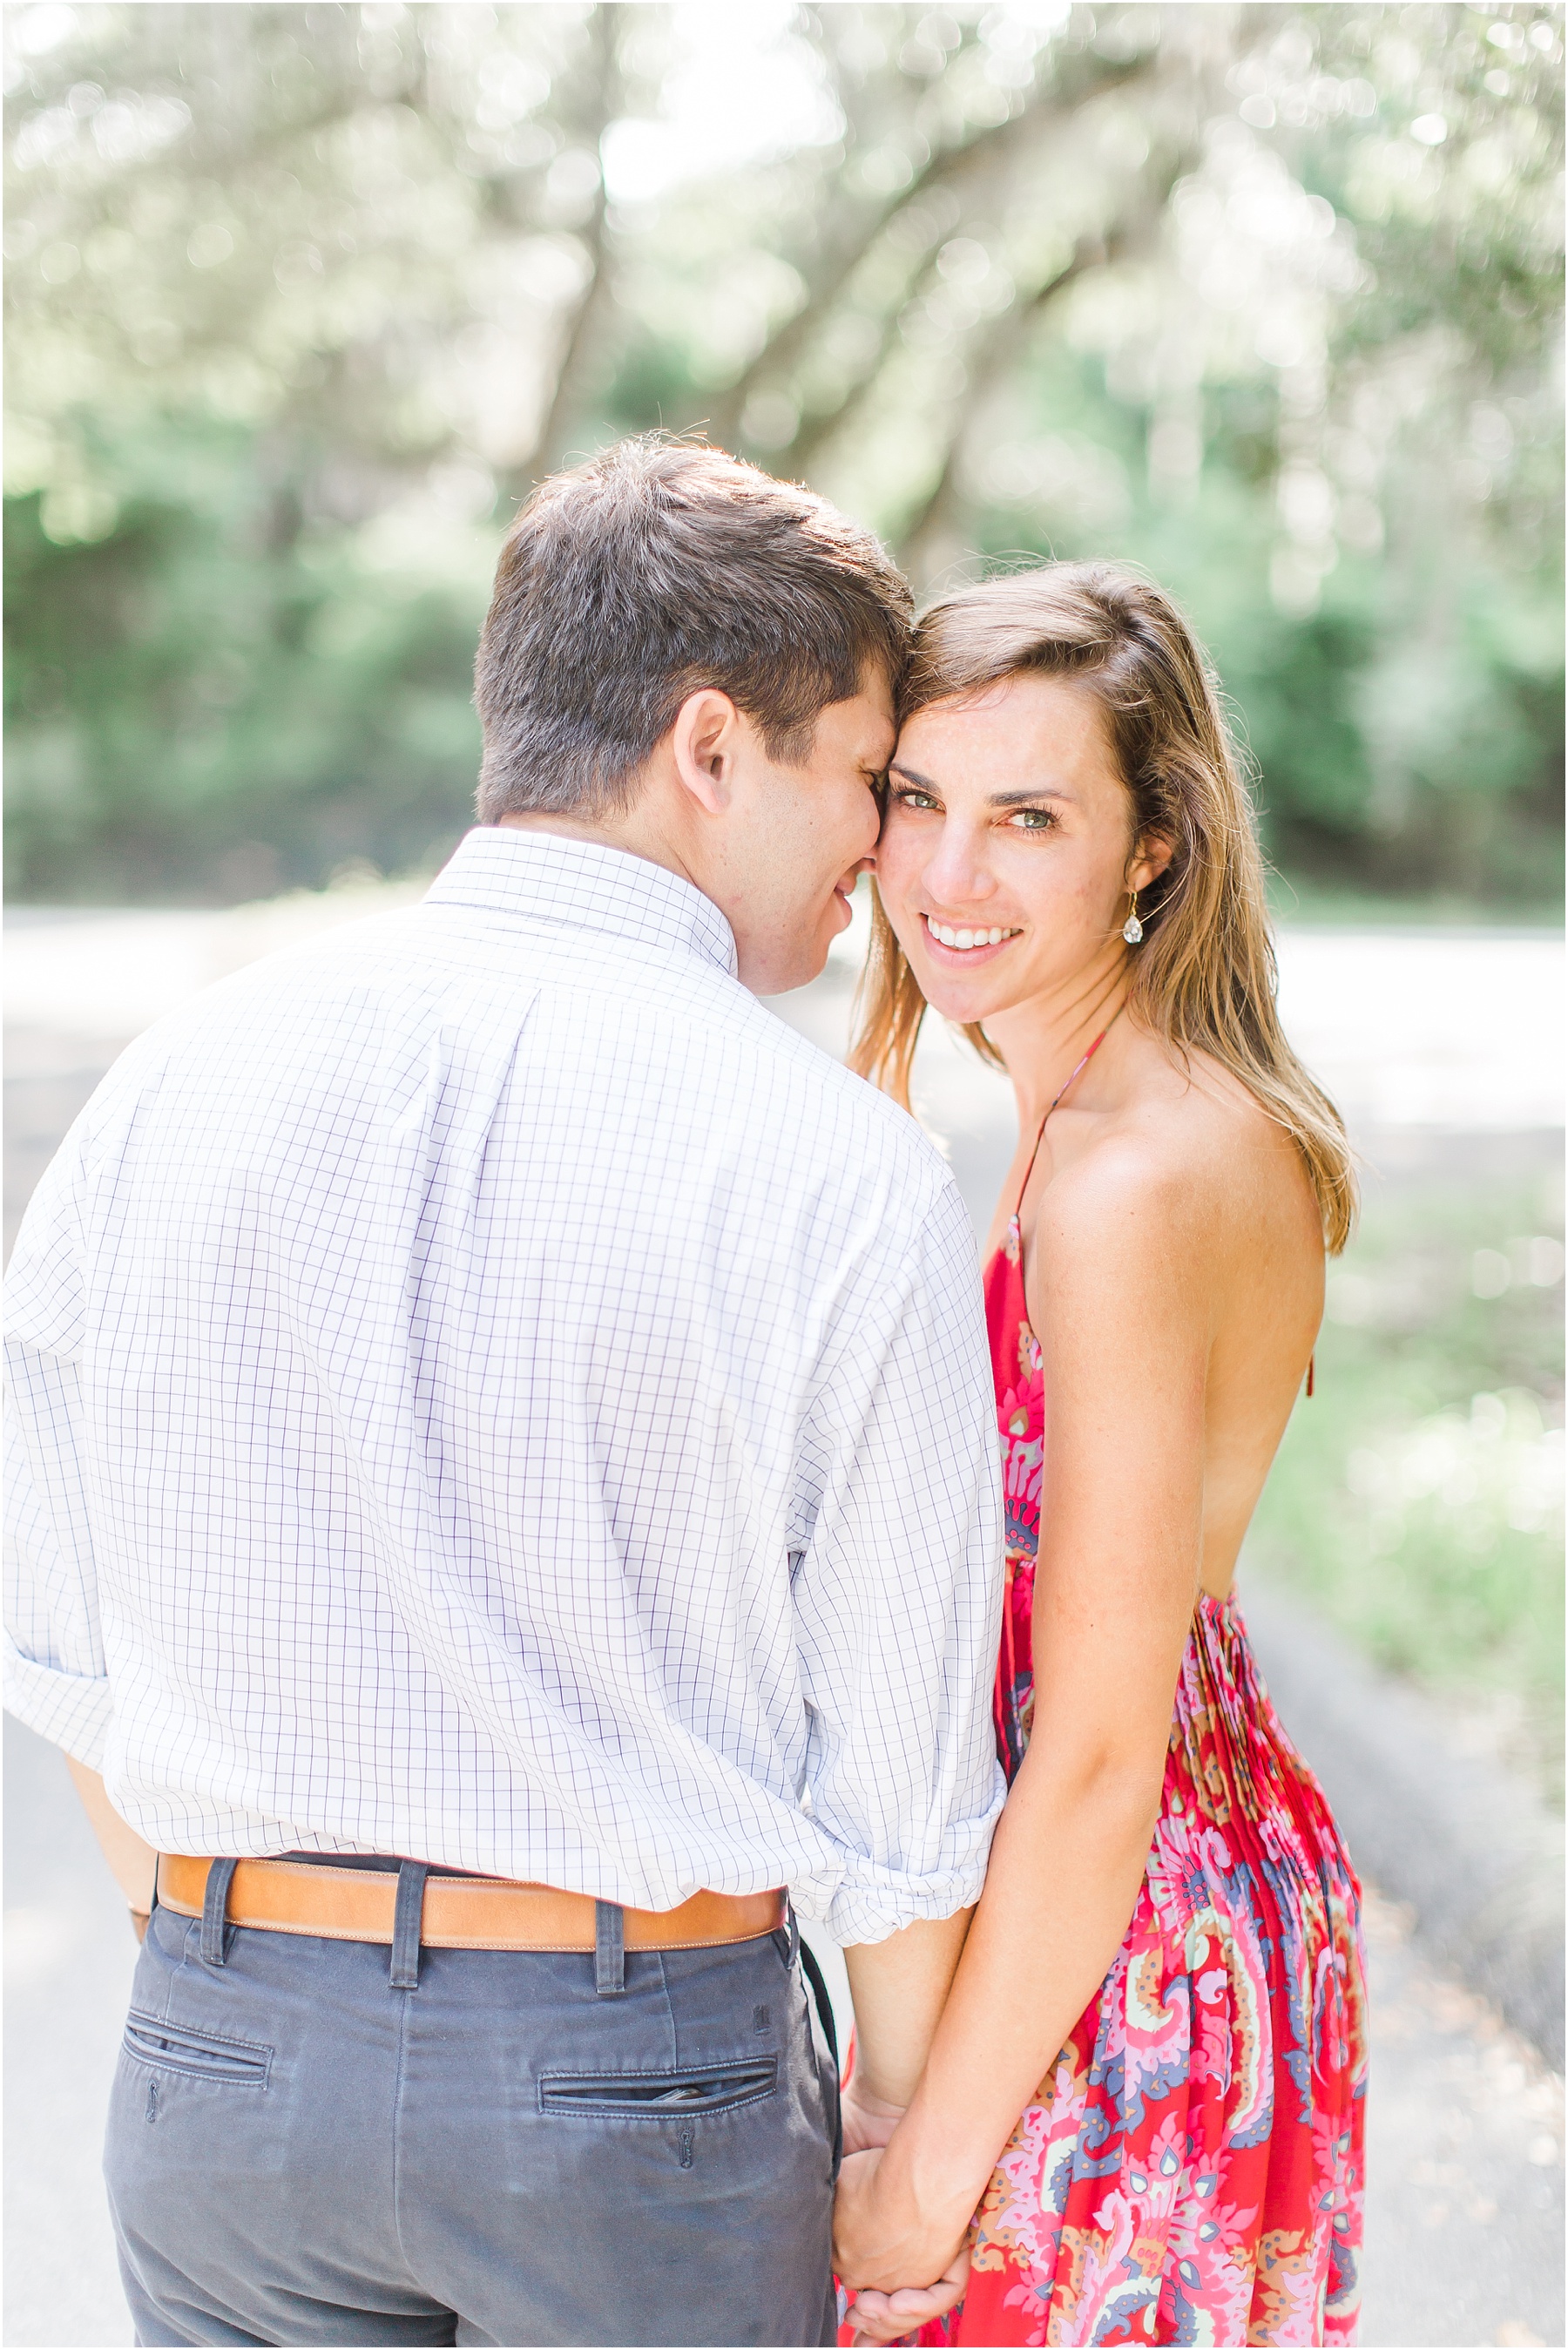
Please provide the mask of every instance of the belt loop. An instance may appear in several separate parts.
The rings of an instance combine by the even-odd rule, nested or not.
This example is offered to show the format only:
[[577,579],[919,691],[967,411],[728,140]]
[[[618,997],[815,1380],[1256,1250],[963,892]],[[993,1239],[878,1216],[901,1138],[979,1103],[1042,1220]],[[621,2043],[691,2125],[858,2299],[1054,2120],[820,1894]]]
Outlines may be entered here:
[[226,1910],[231,1882],[237,1866],[236,1856],[214,1858],[210,1862],[205,1884],[201,1934],[201,1958],[205,1964],[222,1968],[226,1962]]
[[429,1864],[404,1859],[400,1865],[397,1882],[389,1976],[390,1987],[399,1991],[418,1988],[423,1901]]
[[600,1996],[615,1996],[624,1992],[624,1919],[622,1908],[615,1904],[596,1899],[596,1948],[595,1952],[596,1992]]
[[788,1950],[786,1965],[793,1967],[799,1954],[801,1940],[798,1919],[792,1901],[786,1892],[784,1904],[786,1917],[788,1939]]

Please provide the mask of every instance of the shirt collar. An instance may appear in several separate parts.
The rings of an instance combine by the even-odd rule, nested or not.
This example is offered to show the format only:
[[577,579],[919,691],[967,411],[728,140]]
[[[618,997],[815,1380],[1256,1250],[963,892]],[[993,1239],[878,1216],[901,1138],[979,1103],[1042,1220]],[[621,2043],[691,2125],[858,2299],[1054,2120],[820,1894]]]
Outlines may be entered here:
[[631,851],[548,833],[509,827],[480,827],[469,832],[431,888],[425,902],[472,908],[613,935],[655,947],[691,953],[735,976],[738,962],[733,934],[721,910],[690,882]]

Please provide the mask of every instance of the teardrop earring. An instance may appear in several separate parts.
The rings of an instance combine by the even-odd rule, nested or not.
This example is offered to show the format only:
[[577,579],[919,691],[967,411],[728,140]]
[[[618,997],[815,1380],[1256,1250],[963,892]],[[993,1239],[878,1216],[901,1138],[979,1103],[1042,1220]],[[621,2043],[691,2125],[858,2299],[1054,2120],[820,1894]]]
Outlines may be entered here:
[[1130,893],[1129,913],[1123,926],[1121,934],[1127,944],[1134,946],[1141,942],[1144,936],[1143,927],[1138,918],[1137,908],[1137,891]]

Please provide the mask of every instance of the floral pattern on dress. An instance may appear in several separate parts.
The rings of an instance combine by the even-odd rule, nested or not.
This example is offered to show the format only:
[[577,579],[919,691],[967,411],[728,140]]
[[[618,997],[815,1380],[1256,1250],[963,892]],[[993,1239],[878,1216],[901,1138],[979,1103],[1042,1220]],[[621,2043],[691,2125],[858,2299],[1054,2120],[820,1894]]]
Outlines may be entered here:
[[1001,1668],[995,1682],[995,1717],[999,1749],[1011,1775],[1022,1759],[1033,1718],[1032,1605],[1044,1457],[1043,1357],[1033,1334],[1025,1325],[1020,1331],[1013,1382],[1000,1392],[998,1406],[1005,1518],[1005,1587]]
[[[971,2285],[961,2306],[921,2340],[961,2345],[1319,2345],[1354,2342],[1358,2308],[1366,2040],[1358,1886],[1322,1790],[1284,1734],[1254,1664],[1238,1605],[1200,1596],[1180,1668],[1158,1824],[1134,1915],[1116,1959],[1002,2154],[974,2226]],[[1007,1594],[995,1704],[1000,1754],[1011,1777],[1027,1743],[1033,1689],[1031,1617],[1045,1425],[1040,1351],[1028,1326],[1018,1253],[1003,1247],[988,1271],[987,1292],[1007,1501]]]

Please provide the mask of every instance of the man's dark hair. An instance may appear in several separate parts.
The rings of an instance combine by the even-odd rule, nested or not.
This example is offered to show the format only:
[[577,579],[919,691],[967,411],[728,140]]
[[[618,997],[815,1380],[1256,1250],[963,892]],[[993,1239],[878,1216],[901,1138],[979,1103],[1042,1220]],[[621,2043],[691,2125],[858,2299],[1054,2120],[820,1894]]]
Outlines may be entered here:
[[860,691],[868,667],[897,685],[908,649],[912,600],[907,584],[875,539],[821,498],[710,448],[649,436],[628,440],[544,483],[513,525],[503,550],[476,663],[476,700],[484,733],[477,810],[482,823],[523,811],[605,818],[630,806],[640,770],[691,692],[720,688],[758,725],[770,757],[788,764],[806,758],[820,710]]

